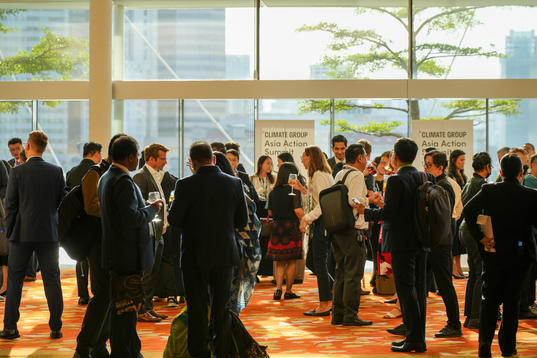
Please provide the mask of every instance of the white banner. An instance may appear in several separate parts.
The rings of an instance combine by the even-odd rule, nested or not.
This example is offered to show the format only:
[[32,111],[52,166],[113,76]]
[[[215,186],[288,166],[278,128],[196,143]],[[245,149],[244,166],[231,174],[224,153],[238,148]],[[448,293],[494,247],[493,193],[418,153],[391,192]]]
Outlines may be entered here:
[[412,138],[418,145],[418,153],[415,164],[418,169],[423,170],[425,149],[429,147],[434,147],[438,150],[446,153],[448,160],[452,151],[459,149],[465,152],[465,166],[464,171],[466,176],[470,178],[473,172],[472,166],[473,146],[473,120],[412,120]]
[[304,174],[305,170],[301,162],[301,156],[307,146],[315,145],[315,135],[314,130],[315,124],[315,120],[257,120],[255,123],[255,157],[257,166],[257,159],[262,155],[267,155],[271,157],[273,162],[274,170],[277,171],[277,157],[280,153],[289,152],[293,157],[300,171]]

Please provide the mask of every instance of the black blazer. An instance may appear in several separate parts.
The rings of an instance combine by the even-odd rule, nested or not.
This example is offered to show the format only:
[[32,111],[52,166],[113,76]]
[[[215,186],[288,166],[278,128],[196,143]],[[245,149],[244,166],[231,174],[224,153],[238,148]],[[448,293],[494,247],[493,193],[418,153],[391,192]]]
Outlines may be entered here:
[[[365,220],[377,222],[383,220],[383,228],[389,230],[383,236],[382,246],[383,252],[390,252],[413,251],[422,247],[417,238],[415,224],[415,206],[417,187],[422,184],[422,179],[419,171],[415,167],[407,166],[399,169],[395,175],[389,177],[387,181],[383,208],[369,209],[365,209]],[[426,173],[429,181],[435,183],[435,179],[431,174]]]
[[15,167],[15,158],[13,158],[9,160],[8,163],[10,164],[11,168]]
[[31,157],[25,163],[12,168],[9,176],[5,207],[6,215],[7,236],[11,241],[24,242],[51,242],[58,241],[57,227],[58,223],[57,209],[64,195],[65,182],[62,169],[58,166],[45,161],[40,157]]
[[[462,214],[465,218],[466,224],[472,235],[477,240],[481,240],[484,236],[479,226],[476,222],[478,216],[484,209],[484,214],[491,216],[495,244],[496,254],[511,257],[516,254],[526,256],[533,260],[536,260],[536,245],[531,226],[537,226],[537,190],[523,186],[516,180],[509,180],[503,182],[483,185],[478,193],[465,206]],[[522,247],[518,247],[518,241],[522,242]]]
[[96,164],[90,159],[83,159],[80,163],[67,172],[66,177],[66,185],[68,191],[77,185],[81,184],[82,179],[90,168]]
[[0,200],[4,200],[4,199],[6,195],[8,180],[8,172],[7,168],[4,163],[5,162],[0,161]]
[[140,190],[131,177],[120,168],[112,164],[109,169],[103,174],[99,181],[98,190],[100,205],[101,223],[103,232],[102,241],[102,259],[103,267],[122,274],[139,273],[153,265],[154,258],[153,241],[149,234],[149,224],[156,214],[156,209],[146,205]]
[[235,235],[235,228],[243,228],[248,223],[248,212],[241,180],[224,173],[217,166],[204,166],[191,176],[179,180],[176,185],[174,198],[168,217],[169,224],[182,228],[183,235],[181,249],[181,267],[196,267],[201,268],[226,267],[238,265],[240,261],[239,252]]

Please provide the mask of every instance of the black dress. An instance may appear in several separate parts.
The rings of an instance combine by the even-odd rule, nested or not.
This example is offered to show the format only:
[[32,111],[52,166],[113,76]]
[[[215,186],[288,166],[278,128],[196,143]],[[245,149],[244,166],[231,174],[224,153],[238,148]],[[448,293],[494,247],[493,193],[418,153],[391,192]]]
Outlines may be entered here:
[[297,260],[303,257],[302,250],[302,234],[299,229],[299,220],[294,210],[301,207],[301,196],[300,192],[295,192],[295,196],[288,195],[292,189],[288,186],[280,186],[274,188],[269,195],[268,208],[271,210],[273,218],[270,240],[268,244],[267,257],[273,260],[278,261]]

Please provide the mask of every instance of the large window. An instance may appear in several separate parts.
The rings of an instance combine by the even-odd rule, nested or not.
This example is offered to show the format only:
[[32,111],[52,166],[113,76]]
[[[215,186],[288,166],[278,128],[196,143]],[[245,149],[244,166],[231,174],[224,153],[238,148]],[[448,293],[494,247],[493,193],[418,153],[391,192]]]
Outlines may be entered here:
[[0,159],[9,160],[12,158],[7,144],[10,139],[16,137],[21,139],[24,145],[28,136],[28,134],[33,128],[32,124],[33,122],[32,118],[33,114],[31,101],[0,101]]
[[40,10],[20,8],[2,8],[0,3],[0,81],[51,80],[64,80],[87,79],[88,75],[89,55],[89,10]]

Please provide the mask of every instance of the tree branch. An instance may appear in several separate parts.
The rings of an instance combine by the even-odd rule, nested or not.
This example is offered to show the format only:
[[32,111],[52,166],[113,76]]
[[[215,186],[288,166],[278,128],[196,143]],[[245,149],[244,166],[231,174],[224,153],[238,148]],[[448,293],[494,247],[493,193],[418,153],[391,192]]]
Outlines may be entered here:
[[476,6],[474,7],[469,7],[457,8],[453,10],[442,12],[431,17],[424,21],[418,28],[415,32],[413,36],[415,38],[420,31],[428,24],[434,20],[441,17],[461,12],[471,10],[482,8],[482,6]]

